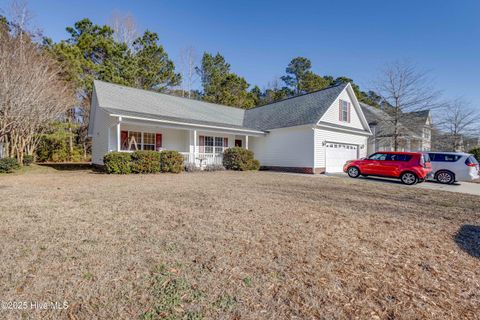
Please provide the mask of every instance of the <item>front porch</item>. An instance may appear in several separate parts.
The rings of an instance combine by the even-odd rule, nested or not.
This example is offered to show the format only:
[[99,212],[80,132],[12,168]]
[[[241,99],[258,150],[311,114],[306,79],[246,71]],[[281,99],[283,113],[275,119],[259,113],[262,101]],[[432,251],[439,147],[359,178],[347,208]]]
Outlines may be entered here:
[[184,158],[185,164],[189,163],[201,167],[208,165],[221,165],[223,162],[223,153],[225,149],[236,146],[249,148],[249,135],[259,136],[258,132],[247,133],[242,130],[212,127],[170,124],[159,123],[155,121],[135,120],[118,117],[116,123],[109,128],[108,151],[132,152],[138,150],[153,150],[157,151],[168,150],[174,150],[179,152]]

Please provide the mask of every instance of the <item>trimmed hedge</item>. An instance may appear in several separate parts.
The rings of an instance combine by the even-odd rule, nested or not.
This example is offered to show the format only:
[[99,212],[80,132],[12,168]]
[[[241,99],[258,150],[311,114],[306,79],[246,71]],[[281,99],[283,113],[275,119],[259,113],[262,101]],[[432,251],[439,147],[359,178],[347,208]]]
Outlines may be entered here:
[[19,168],[20,167],[16,159],[14,158],[1,158],[0,161],[0,173],[10,173]]
[[257,170],[261,167],[259,161],[254,159],[254,153],[250,150],[245,149],[240,147],[233,147],[225,150],[223,156],[223,165],[226,169],[231,170],[245,171],[248,170]]
[[160,168],[161,172],[163,172],[180,173],[184,168],[184,158],[178,151],[165,150],[160,152]]
[[105,171],[110,174],[127,174],[131,173],[131,153],[123,152],[110,152],[104,156],[103,160],[105,167]]
[[470,153],[474,155],[474,156],[477,160],[478,161],[480,162],[480,147],[479,147],[472,149],[468,152]]
[[156,173],[160,172],[160,153],[156,151],[134,151],[131,156],[131,162],[130,167],[132,173]]

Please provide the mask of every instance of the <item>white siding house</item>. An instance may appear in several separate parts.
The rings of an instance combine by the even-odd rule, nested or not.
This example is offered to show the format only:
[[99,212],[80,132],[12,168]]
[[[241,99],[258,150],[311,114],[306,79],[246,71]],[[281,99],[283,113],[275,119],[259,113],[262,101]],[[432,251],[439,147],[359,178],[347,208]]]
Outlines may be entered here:
[[212,163],[221,163],[223,151],[227,148],[239,146],[252,150],[264,169],[312,173],[333,172],[341,171],[345,161],[365,156],[368,138],[371,134],[368,125],[350,84],[343,84],[247,110],[214,104],[95,81],[89,130],[92,141],[92,163],[102,166],[104,154],[113,151],[130,152],[134,150],[176,150],[183,154],[186,162],[201,165]]

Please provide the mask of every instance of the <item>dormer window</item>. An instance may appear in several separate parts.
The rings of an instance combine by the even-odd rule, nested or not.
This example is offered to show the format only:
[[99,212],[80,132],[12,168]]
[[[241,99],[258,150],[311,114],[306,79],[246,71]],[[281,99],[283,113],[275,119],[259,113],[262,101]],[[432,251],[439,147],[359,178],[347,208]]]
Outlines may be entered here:
[[340,113],[339,111],[340,118],[339,120],[343,122],[350,122],[350,104],[348,101],[340,100]]

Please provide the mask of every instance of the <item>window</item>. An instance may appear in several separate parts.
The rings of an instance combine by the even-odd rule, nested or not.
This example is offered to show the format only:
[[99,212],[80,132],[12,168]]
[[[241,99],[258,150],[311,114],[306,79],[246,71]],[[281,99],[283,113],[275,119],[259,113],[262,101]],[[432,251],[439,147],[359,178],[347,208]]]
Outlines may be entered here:
[[472,167],[474,166],[478,168],[479,163],[473,155],[470,156],[466,159],[465,164],[468,166],[472,166]]
[[228,146],[228,138],[221,137],[203,136],[199,136],[200,144],[200,148],[199,148],[201,153],[216,153],[214,154],[222,153]]
[[[144,132],[128,131],[121,131],[121,150],[125,151],[148,150],[156,150],[156,146],[157,146],[156,142],[157,134],[153,133]],[[161,134],[158,134],[159,138],[159,142],[158,147],[161,148]],[[143,134],[143,139],[141,138]]]
[[155,150],[155,133],[143,133],[143,150]]
[[350,113],[349,107],[350,109],[350,103],[346,101],[342,100],[340,100],[340,121],[347,122],[349,122],[349,111]]
[[213,146],[214,138],[209,136],[205,136],[205,153],[213,153]]
[[389,161],[411,161],[409,160],[413,157],[411,155],[399,154],[388,154],[386,160]]
[[461,157],[460,155],[450,154],[446,154],[430,153],[429,156],[431,161],[434,162],[454,162],[458,161]]
[[223,137],[215,137],[215,153],[222,153],[223,151]]
[[371,160],[386,160],[387,158],[387,154],[379,153],[377,153],[372,155],[368,158]]
[[125,146],[127,147],[123,150],[133,150],[133,151],[137,150],[141,150],[142,137],[142,133],[140,132],[128,131],[128,139],[126,144]]

